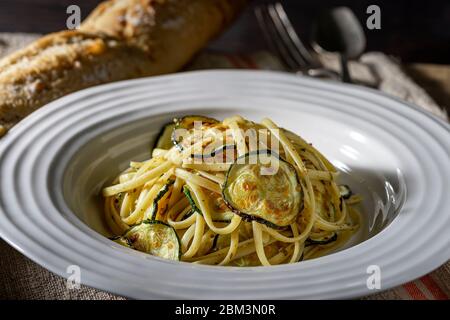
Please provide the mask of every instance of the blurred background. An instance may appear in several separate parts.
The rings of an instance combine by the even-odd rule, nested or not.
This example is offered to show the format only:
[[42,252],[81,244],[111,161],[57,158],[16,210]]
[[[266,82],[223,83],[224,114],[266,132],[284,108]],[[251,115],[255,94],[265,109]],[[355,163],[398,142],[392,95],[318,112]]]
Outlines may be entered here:
[[[445,64],[450,64],[450,0],[444,0],[311,0],[284,0],[283,2],[293,23],[304,41],[308,42],[311,32],[311,25],[320,12],[327,8],[344,5],[352,9],[364,26],[368,15],[365,9],[370,5],[375,4],[381,7],[382,30],[365,30],[368,41],[367,51],[380,51],[396,56],[404,62],[423,62]],[[75,4],[80,6],[83,18],[102,0],[0,0],[0,32],[23,32],[46,33],[64,29],[67,16],[65,12],[68,5]],[[250,7],[227,34],[213,44],[214,48],[229,50],[235,52],[242,52],[264,48],[265,44],[263,37],[255,36],[260,32]]]
[[[346,6],[351,8],[363,27],[367,41],[366,51],[380,51],[392,57],[401,64],[402,69],[418,84],[428,92],[438,104],[450,110],[450,0],[285,0],[281,0],[296,30],[304,43],[311,43],[312,26],[321,12],[337,6]],[[0,32],[47,33],[65,29],[67,16],[66,10],[69,5],[76,4],[81,8],[82,19],[103,0],[0,0]],[[220,52],[245,53],[268,49],[267,45],[255,18],[253,7],[264,0],[253,0],[247,9],[230,29],[218,39],[209,45],[209,48]],[[366,28],[366,21],[369,16],[366,12],[368,5],[378,5],[381,10],[381,30],[370,30]],[[0,51],[3,46],[0,40]]]
[[[380,51],[397,56],[404,62],[426,62],[450,64],[450,0],[444,0],[343,0],[284,0],[283,2],[298,32],[306,42],[310,36],[312,23],[321,10],[331,7],[343,5],[350,7],[364,26],[368,16],[366,9],[370,4],[375,4],[381,7],[381,30],[365,30],[368,41],[367,51]],[[44,33],[64,29],[67,16],[65,12],[67,7],[72,4],[76,4],[80,6],[83,18],[102,0],[0,0],[0,32],[27,32]],[[251,9],[249,9],[225,36],[214,43],[213,47],[221,47],[224,40],[228,45],[222,46],[228,50],[244,52],[250,48],[254,50],[265,46],[263,37],[254,37],[259,31]]]

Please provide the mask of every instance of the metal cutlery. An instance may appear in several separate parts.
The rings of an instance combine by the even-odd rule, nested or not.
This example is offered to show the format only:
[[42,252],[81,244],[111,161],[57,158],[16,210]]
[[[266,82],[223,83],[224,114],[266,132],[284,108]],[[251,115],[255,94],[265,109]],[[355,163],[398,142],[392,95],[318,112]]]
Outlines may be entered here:
[[277,2],[273,3],[265,2],[255,8],[255,14],[261,29],[272,50],[275,52],[290,71],[315,77],[320,77],[338,79],[339,75],[335,72],[324,68],[318,59],[312,55],[302,42],[292,25],[281,3]]

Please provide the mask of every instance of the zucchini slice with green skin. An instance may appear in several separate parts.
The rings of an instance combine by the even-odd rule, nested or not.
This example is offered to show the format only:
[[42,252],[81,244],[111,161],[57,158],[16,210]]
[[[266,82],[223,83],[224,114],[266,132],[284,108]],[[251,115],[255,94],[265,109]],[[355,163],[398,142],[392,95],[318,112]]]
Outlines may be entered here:
[[191,189],[186,185],[184,185],[183,188],[183,192],[188,200],[193,212],[197,212],[201,214],[203,214],[202,213],[198,205],[194,199],[194,198],[192,195]]
[[163,222],[155,220],[146,220],[132,227],[121,237],[123,241],[127,241],[133,249],[166,259],[173,260],[179,260],[181,256],[181,247],[179,238],[174,228]]
[[352,191],[348,185],[340,185],[339,187],[340,195],[342,198],[346,200],[350,198],[352,195],[353,194]]
[[185,116],[179,119],[174,119],[175,125],[171,138],[173,144],[181,151],[186,147],[183,143],[183,133],[188,132],[193,129],[195,122],[202,122],[202,128],[211,127],[219,123],[219,121],[215,119],[207,117],[195,115],[188,115],[190,116]]
[[173,147],[172,136],[175,127],[175,123],[171,122],[164,125],[157,137],[155,143],[153,147],[153,149],[158,148],[167,150]]
[[[211,210],[211,217],[214,222],[230,222],[234,216],[234,214],[228,207],[224,201],[221,195],[216,193],[205,190],[204,192],[207,193],[208,205]],[[193,211],[203,215],[203,213],[200,208],[193,196],[191,190],[186,184],[183,188],[183,191],[190,204]]]
[[305,246],[318,245],[323,245],[331,243],[337,240],[337,233],[333,233],[331,236],[325,237],[319,239],[315,239],[309,238],[305,241]]
[[232,164],[227,173],[225,182],[222,188],[223,199],[232,211],[241,216],[244,220],[249,221],[253,220],[275,228],[284,227],[294,222],[301,208],[303,197],[302,190],[294,167],[274,153],[267,151],[260,152],[258,153],[250,153],[238,158],[234,164]]
[[[219,163],[226,163],[233,162],[236,151],[235,152],[236,146],[233,144],[225,144],[213,150],[211,153],[207,154],[193,154],[192,153],[191,158],[198,159],[210,160],[215,159],[219,161]],[[229,160],[232,159],[231,161]]]
[[174,180],[168,180],[168,181],[162,188],[158,193],[153,202],[151,207],[150,220],[156,220],[165,221],[166,219],[165,214],[167,211],[167,207],[170,197],[171,192],[173,188]]
[[123,246],[130,248],[132,248],[132,247],[128,240],[125,238],[121,236],[116,236],[109,239]]

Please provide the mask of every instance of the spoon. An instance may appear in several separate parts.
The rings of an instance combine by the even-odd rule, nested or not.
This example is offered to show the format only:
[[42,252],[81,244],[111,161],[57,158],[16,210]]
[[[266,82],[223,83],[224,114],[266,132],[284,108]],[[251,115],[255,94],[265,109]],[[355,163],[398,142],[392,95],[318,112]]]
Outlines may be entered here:
[[336,7],[320,15],[313,29],[313,40],[314,46],[326,51],[338,53],[340,57],[341,71],[342,82],[352,83],[348,67],[348,60],[356,59],[364,52],[366,44],[366,39],[361,25],[351,9],[344,7]]

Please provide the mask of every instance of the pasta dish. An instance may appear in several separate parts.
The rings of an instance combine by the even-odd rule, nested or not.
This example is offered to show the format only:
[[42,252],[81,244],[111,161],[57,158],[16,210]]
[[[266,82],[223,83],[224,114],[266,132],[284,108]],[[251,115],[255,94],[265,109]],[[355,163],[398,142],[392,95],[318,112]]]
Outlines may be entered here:
[[222,121],[202,116],[185,116],[165,125],[156,141],[150,159],[142,162],[130,162],[129,168],[124,171],[107,187],[103,189],[105,219],[110,229],[116,236],[110,239],[124,246],[163,258],[201,264],[228,266],[266,266],[296,262],[321,256],[334,251],[346,243],[359,227],[360,217],[357,205],[361,200],[361,196],[353,194],[349,187],[338,183],[339,172],[318,150],[299,136],[290,131],[279,127],[267,117],[257,124],[240,116],[233,116]]

